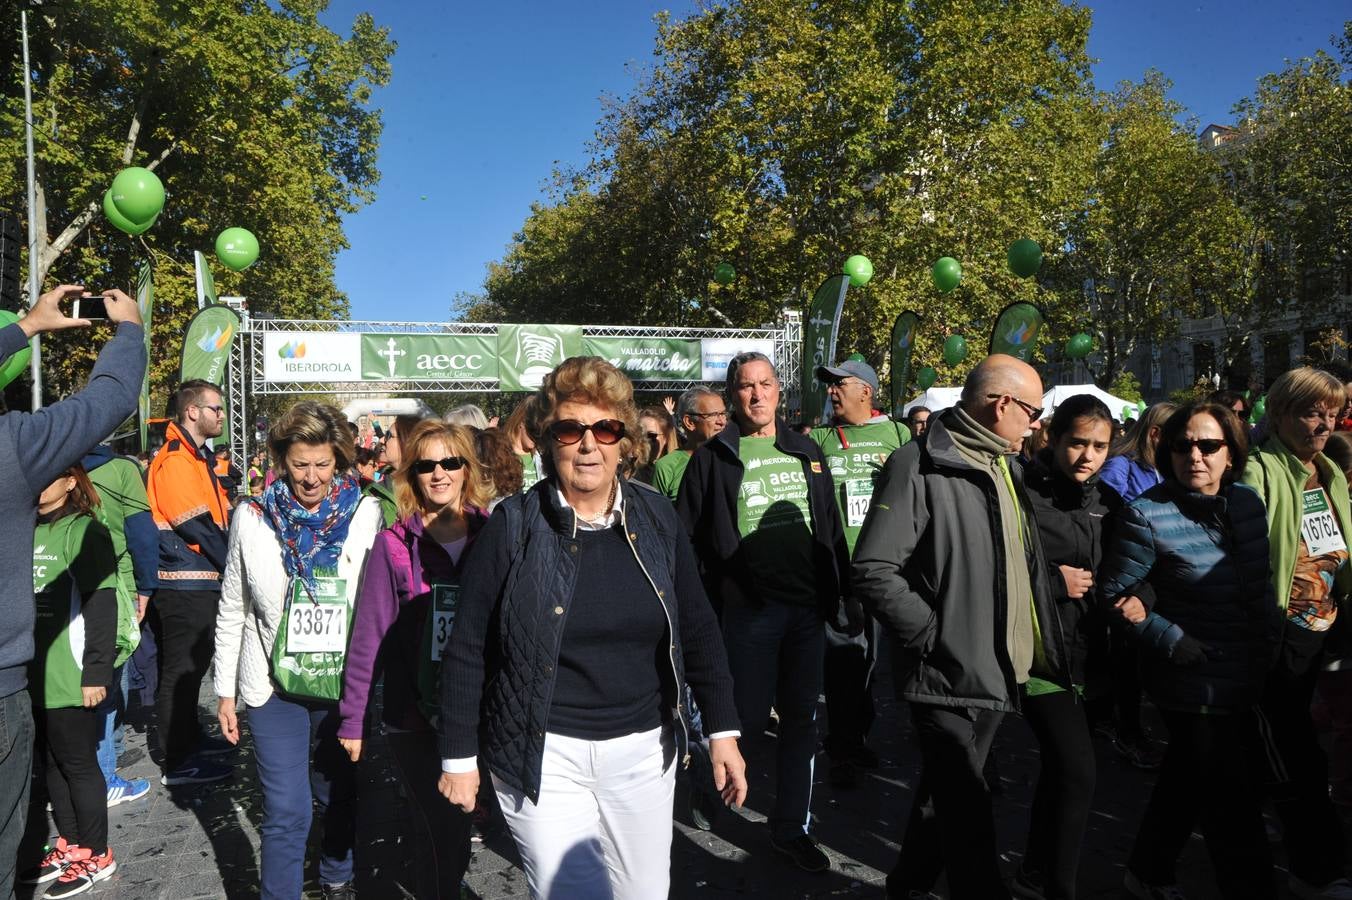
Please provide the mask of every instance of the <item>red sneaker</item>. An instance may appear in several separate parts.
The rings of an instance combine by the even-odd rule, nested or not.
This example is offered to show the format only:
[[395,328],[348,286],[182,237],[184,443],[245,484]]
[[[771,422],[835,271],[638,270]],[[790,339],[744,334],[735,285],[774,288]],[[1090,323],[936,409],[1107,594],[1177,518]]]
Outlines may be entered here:
[[18,879],[21,884],[41,884],[58,878],[70,861],[71,853],[80,849],[77,845],[68,844],[64,838],[58,838],[56,844],[44,857],[37,867],[20,873]]
[[46,900],[55,900],[80,894],[92,889],[94,884],[111,876],[117,870],[117,864],[109,847],[102,856],[92,856],[91,851],[86,848],[79,848],[73,855],[71,860],[56,882],[44,896]]

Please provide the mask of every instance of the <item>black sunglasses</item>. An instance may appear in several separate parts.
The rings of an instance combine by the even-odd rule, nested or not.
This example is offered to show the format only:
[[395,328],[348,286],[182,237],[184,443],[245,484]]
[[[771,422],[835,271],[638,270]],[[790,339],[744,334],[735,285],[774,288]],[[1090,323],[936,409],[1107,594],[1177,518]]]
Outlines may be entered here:
[[452,456],[440,460],[420,459],[413,463],[411,467],[416,474],[423,475],[432,474],[439,465],[447,473],[457,471],[465,465],[464,457]]
[[1188,455],[1193,447],[1197,448],[1204,457],[1213,455],[1226,446],[1226,441],[1222,439],[1191,439],[1179,438],[1170,443],[1171,452],[1182,455]]
[[622,421],[614,419],[602,419],[590,424],[586,424],[573,420],[560,420],[551,424],[547,430],[556,442],[563,445],[577,444],[582,438],[586,431],[590,430],[598,443],[608,445],[615,444],[625,436],[625,426]]
[[1036,407],[1011,394],[998,394],[992,393],[987,395],[987,399],[1001,399],[1006,396],[1023,409],[1031,421],[1035,422],[1041,419],[1045,410],[1043,407]]

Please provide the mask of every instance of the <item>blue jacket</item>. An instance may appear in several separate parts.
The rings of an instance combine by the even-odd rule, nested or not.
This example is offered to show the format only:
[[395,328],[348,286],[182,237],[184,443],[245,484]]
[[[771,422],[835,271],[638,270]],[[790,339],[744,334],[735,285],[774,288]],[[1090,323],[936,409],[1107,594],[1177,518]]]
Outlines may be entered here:
[[[440,743],[443,759],[482,756],[493,774],[538,802],[543,754],[560,647],[578,573],[574,513],[559,503],[553,478],[546,478],[524,493],[508,497],[498,505],[466,560],[456,621],[442,660]],[[669,651],[660,662],[664,719],[675,727],[678,756],[685,756],[688,738],[683,721],[687,676],[709,733],[736,730],[739,726],[725,650],[717,623],[702,586],[690,544],[669,501],[649,487],[626,480],[621,497],[621,521],[630,543],[669,621]]]
[[1112,457],[1106,461],[1099,474],[1099,480],[1117,492],[1126,501],[1131,501],[1161,482],[1162,478],[1157,470],[1131,457],[1123,455]]
[[[1143,683],[1158,705],[1191,711],[1203,707],[1241,709],[1255,703],[1272,660],[1282,626],[1270,584],[1266,512],[1260,497],[1248,486],[1231,483],[1214,496],[1190,492],[1171,480],[1147,491],[1116,515],[1111,546],[1098,575],[1099,600],[1107,606],[1121,596],[1136,594],[1151,607],[1147,620],[1132,628],[1146,650],[1142,659]],[[1190,667],[1170,661],[1174,650],[1184,634],[1206,645],[1208,660]],[[1139,592],[1142,582],[1153,590]]]

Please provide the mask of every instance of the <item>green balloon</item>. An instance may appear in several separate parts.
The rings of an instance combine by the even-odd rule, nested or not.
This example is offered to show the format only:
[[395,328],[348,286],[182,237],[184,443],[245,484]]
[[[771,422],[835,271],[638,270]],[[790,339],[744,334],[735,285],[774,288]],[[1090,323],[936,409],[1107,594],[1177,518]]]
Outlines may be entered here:
[[1080,332],[1071,337],[1067,342],[1065,350],[1067,356],[1072,359],[1081,359],[1088,355],[1093,349],[1093,339],[1088,333]]
[[126,220],[137,225],[148,223],[158,215],[164,206],[165,192],[163,184],[155,173],[142,167],[131,167],[122,171],[114,178],[111,188],[112,202]]
[[239,227],[232,227],[221,232],[216,239],[215,248],[218,259],[228,268],[235,272],[243,271],[255,262],[259,254],[259,245],[255,236],[247,230]]
[[715,282],[721,285],[729,285],[735,280],[736,276],[735,268],[730,263],[722,262],[716,266],[714,273],[714,278]]
[[[21,349],[6,360],[0,368],[0,388],[4,388],[28,368],[31,357],[31,347],[25,344]],[[0,310],[0,328],[6,327],[19,321],[18,315],[9,310]]]
[[851,256],[845,261],[843,269],[844,273],[849,276],[851,287],[863,287],[870,281],[873,275],[873,266],[870,260],[865,256],[856,254]]
[[917,385],[923,390],[927,390],[934,385],[937,379],[937,372],[935,368],[927,366],[919,369],[916,374]]
[[1129,419],[1135,418],[1135,410],[1129,405],[1122,407],[1121,421],[1125,421]]
[[1266,415],[1266,400],[1265,396],[1260,396],[1252,408],[1252,417],[1253,421],[1261,420]]
[[1036,242],[1029,239],[1020,239],[1013,242],[1008,249],[1007,258],[1009,268],[1017,277],[1030,277],[1036,274],[1040,267],[1042,260],[1042,252],[1040,247]]
[[118,209],[112,199],[112,190],[105,191],[103,202],[103,209],[106,217],[113,226],[127,234],[134,236],[142,234],[151,228],[157,220],[157,216],[153,217],[147,222],[143,224],[137,224],[127,219]]
[[964,336],[960,335],[952,335],[945,340],[942,353],[945,364],[952,368],[962,362],[968,355],[968,346]]
[[931,273],[933,282],[939,291],[946,293],[957,287],[960,282],[962,274],[960,263],[955,259],[947,256],[939,259],[933,265]]

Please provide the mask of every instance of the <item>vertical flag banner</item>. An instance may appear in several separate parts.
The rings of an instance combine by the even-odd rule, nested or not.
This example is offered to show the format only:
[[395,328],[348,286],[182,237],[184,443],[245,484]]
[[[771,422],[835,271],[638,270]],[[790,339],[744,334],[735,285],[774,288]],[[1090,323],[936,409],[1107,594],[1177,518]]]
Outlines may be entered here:
[[194,251],[194,255],[196,282],[199,310],[217,303],[217,294],[207,258],[199,251]]
[[849,284],[849,276],[842,274],[829,277],[817,290],[809,306],[807,321],[804,328],[804,341],[802,359],[802,406],[801,413],[804,420],[814,424],[826,420],[826,386],[817,380],[815,372],[818,366],[829,365],[833,362],[839,321]]
[[910,381],[914,340],[919,322],[919,317],[914,311],[905,311],[898,316],[892,329],[890,347],[890,386],[893,418],[900,418],[903,414],[903,407],[906,401],[907,388]]
[[[148,259],[141,263],[137,276],[136,299],[143,324],[148,359],[150,358],[153,303],[153,269]],[[148,448],[148,423],[150,412],[149,364],[147,366],[138,403],[138,411],[140,448],[144,453]]]
[[[222,387],[222,403],[228,405],[228,390],[225,384],[231,347],[240,325],[240,317],[231,309],[222,305],[209,305],[200,310],[189,323],[185,334],[180,367],[180,380],[204,379]],[[228,444],[231,424],[228,418],[233,411],[226,408],[226,429],[219,440]]]
[[1015,302],[1006,306],[998,316],[990,337],[989,352],[1010,355],[1029,363],[1036,346],[1036,339],[1044,323],[1043,312],[1036,306],[1027,302]]
[[582,354],[582,326],[561,325],[519,324],[500,326],[498,330],[498,364],[499,390],[506,392],[534,391],[540,387],[545,376],[567,358]]

